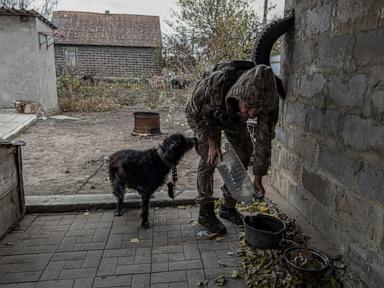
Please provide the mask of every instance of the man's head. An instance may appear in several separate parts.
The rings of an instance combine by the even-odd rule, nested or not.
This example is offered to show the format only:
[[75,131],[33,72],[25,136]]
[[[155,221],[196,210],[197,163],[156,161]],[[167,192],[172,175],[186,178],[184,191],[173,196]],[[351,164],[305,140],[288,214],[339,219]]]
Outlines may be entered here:
[[247,120],[248,119],[252,119],[256,117],[257,113],[257,109],[255,108],[250,107],[241,100],[240,99],[238,103],[239,107],[239,111],[242,118]]
[[277,98],[275,76],[271,68],[265,65],[258,65],[253,68],[243,73],[241,76],[231,88],[227,94],[227,103],[231,102],[230,99],[236,99],[239,103],[239,111],[244,119],[255,118],[258,113],[271,110],[274,106]]

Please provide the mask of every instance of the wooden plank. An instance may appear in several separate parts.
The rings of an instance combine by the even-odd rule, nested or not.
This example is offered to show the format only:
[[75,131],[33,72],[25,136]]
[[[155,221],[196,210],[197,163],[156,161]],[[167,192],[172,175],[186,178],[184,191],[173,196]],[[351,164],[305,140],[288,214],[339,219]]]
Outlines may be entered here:
[[16,148],[11,146],[0,146],[0,200],[12,189],[17,186],[18,179],[17,178],[16,154]]
[[18,193],[18,189],[16,188],[14,189],[13,189],[6,195],[0,200],[0,239],[9,229],[11,227],[19,221],[22,215],[21,215],[19,207],[19,202],[20,204]]
[[24,205],[24,201],[22,201],[24,190],[23,192],[22,181],[19,181],[17,159],[18,157],[17,152],[17,148],[10,145],[0,145],[0,238],[15,224],[19,221],[22,216],[22,211],[25,211],[19,206]]

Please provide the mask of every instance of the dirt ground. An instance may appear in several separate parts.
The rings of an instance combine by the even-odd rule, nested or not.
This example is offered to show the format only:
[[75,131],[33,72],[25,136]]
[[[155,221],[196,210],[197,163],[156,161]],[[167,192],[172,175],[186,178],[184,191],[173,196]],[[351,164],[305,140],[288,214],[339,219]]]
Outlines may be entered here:
[[[111,193],[111,188],[108,178],[104,157],[109,155],[118,150],[125,149],[143,149],[155,147],[168,135],[175,132],[180,132],[192,136],[192,132],[188,129],[182,108],[171,112],[166,108],[157,110],[160,114],[162,135],[149,137],[132,136],[131,133],[134,127],[134,121],[133,112],[146,109],[140,108],[124,108],[115,111],[94,113],[66,113],[61,115],[70,116],[76,119],[61,119],[48,118],[44,120],[40,120],[16,138],[25,141],[26,145],[23,149],[24,178],[25,190],[25,195],[42,195],[63,194],[61,195]],[[195,151],[191,151],[183,158],[178,167],[178,177],[177,188],[179,190],[196,190],[196,174],[199,158]],[[215,175],[215,188],[220,188],[222,181],[219,175]]]

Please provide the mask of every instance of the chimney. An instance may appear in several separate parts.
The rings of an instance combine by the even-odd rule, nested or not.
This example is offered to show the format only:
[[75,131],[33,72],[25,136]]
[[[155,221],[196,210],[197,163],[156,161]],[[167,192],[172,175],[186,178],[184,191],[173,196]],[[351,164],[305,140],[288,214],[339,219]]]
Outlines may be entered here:
[[109,10],[105,10],[105,14],[110,14],[110,11]]

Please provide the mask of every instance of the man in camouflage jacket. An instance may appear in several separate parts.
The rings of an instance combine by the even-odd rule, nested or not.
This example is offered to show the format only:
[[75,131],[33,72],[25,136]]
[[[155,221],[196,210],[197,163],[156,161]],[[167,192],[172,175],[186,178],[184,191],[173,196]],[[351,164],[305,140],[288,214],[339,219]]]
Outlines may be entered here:
[[[253,170],[256,195],[263,196],[265,192],[262,182],[262,176],[266,175],[270,164],[271,152],[271,141],[275,135],[274,130],[278,117],[278,99],[276,91],[276,83],[272,69],[265,65],[257,65],[250,69],[240,70],[230,66],[214,71],[202,78],[196,85],[191,98],[186,108],[186,115],[189,125],[199,140],[196,149],[201,158],[198,168],[197,185],[199,195],[195,201],[200,205],[199,222],[213,233],[226,233],[226,228],[214,214],[213,190],[214,159],[221,155],[220,146],[222,130],[246,168],[249,164],[251,155],[254,149],[254,156]],[[243,215],[235,209],[236,201],[232,197],[224,185],[223,190],[225,203],[221,206],[219,215],[237,224],[242,224]],[[255,136],[256,140],[253,146],[247,127],[246,119],[257,119]],[[228,87],[230,81],[235,82],[232,86]]]

